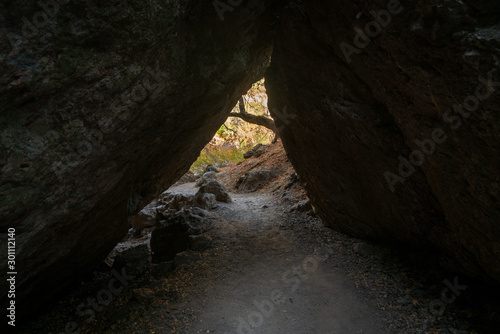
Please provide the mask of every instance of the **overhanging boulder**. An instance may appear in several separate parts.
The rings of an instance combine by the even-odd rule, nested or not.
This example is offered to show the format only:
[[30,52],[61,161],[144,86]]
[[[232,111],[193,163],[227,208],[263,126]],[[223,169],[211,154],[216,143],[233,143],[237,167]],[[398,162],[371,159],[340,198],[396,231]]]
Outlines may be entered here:
[[446,265],[491,282],[500,282],[500,207],[500,74],[498,52],[500,29],[497,18],[500,14],[498,1],[367,1],[296,1],[283,13],[276,39],[271,66],[265,78],[270,104],[270,110],[291,161],[304,182],[316,211],[330,227],[352,235],[412,246],[442,255]]
[[[270,58],[275,14],[280,1],[250,0],[222,13],[223,21],[211,1],[92,1],[70,3],[46,6],[48,2],[27,1],[20,4],[9,1],[0,3],[0,22],[0,167],[0,211],[2,228],[16,228],[17,262],[17,291],[18,315],[44,304],[70,282],[95,266],[125,234],[129,227],[128,218],[172,184],[184,173],[226,118],[238,99],[253,83],[261,78]],[[6,268],[6,257],[1,257],[0,268]],[[1,291],[7,291],[5,279],[0,285]],[[7,235],[2,234],[2,245]]]

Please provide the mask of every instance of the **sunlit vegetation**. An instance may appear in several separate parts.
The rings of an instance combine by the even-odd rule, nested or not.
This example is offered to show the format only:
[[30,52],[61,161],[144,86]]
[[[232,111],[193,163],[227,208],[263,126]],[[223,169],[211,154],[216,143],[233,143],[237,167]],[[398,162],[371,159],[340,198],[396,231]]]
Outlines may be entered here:
[[[226,121],[219,129],[211,141],[205,147],[201,152],[196,162],[191,166],[191,170],[196,174],[201,174],[206,166],[210,164],[219,167],[244,160],[243,154],[258,143],[267,144],[271,143],[274,137],[274,132],[264,127],[249,123],[239,118],[229,117]],[[264,79],[252,85],[252,87],[244,97],[246,112],[261,116],[269,116],[267,104],[267,97],[264,84]],[[236,104],[233,110],[238,111],[238,104]]]

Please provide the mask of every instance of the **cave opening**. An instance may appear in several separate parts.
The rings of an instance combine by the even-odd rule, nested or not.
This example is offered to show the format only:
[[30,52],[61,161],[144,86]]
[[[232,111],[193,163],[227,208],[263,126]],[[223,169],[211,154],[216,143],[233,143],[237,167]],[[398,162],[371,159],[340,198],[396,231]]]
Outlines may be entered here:
[[[229,198],[231,196],[217,194],[214,202],[211,196],[200,196],[199,190],[207,181],[215,180],[224,193],[249,193],[259,191],[276,193],[284,189],[290,191],[298,186],[298,177],[287,157],[282,144],[278,140],[277,128],[269,111],[264,78],[252,84],[248,92],[240,97],[224,122],[201,151],[197,159],[193,162],[188,171],[173,184],[131,218],[129,234],[106,256],[105,263],[112,267],[117,255],[138,245],[145,245],[151,250],[151,242],[152,232],[161,220],[181,212],[185,216],[190,214],[186,212],[195,207],[196,214],[204,216],[203,210],[213,210],[220,196]],[[176,254],[187,249],[191,241],[185,236],[179,236],[170,240],[176,250],[168,256],[168,260],[173,260]],[[306,199],[305,190],[299,186],[294,194],[295,198]],[[164,258],[157,256],[152,250],[152,259],[154,263],[163,262]],[[119,259],[118,263],[123,264],[123,260]]]
[[[0,286],[10,324],[24,325],[30,312],[44,307],[45,315],[21,329],[20,333],[229,333],[496,333],[500,324],[497,291],[500,283],[499,166],[498,23],[499,1],[367,1],[284,1],[280,0],[216,1],[135,1],[126,3],[90,1],[80,2],[47,1],[1,2],[0,32],[2,83],[0,87],[0,180],[1,246],[8,242],[8,254],[0,259],[0,268],[11,268]],[[253,118],[248,98],[236,107],[239,117],[226,120],[237,100],[265,71],[270,110],[281,139],[264,133],[250,138],[235,125],[236,119]],[[131,216],[190,169],[199,187],[188,187],[182,180],[135,216]],[[114,249],[114,262],[102,260],[130,226],[138,226]],[[70,285],[72,291],[53,304],[49,301]]]
[[[384,333],[376,329],[384,326],[376,315],[381,310],[372,302],[399,305],[403,308],[422,306],[432,316],[437,316],[447,308],[468,310],[466,304],[475,299],[469,293],[478,289],[468,287],[479,283],[465,277],[443,272],[426,261],[426,255],[411,253],[400,256],[394,253],[402,250],[382,243],[353,238],[326,227],[308,198],[304,182],[296,173],[275,130],[276,126],[269,112],[264,80],[259,80],[236,104],[226,120],[219,128],[184,175],[131,219],[129,232],[98,267],[81,279],[81,287],[72,289],[62,301],[66,306],[70,300],[79,300],[76,313],[84,331],[102,331],[109,325],[114,333],[134,326],[138,321],[137,314],[141,314],[140,324],[148,323],[154,331],[172,329],[179,333],[185,330],[192,332],[233,328],[239,333],[251,333],[254,328],[264,326],[274,333],[282,332],[284,328],[305,328],[306,332],[316,330],[327,332],[332,328],[346,329],[338,325],[340,320],[356,332]],[[458,302],[450,303],[442,300],[442,290],[450,288]],[[106,318],[126,314],[128,319],[116,323]],[[391,321],[402,327],[407,320],[392,316]],[[434,284],[438,275],[448,275],[441,286]],[[338,311],[326,318],[322,315],[330,312],[332,306]],[[431,293],[427,295],[419,292],[423,286]],[[292,326],[299,318],[302,324]],[[370,288],[370,283],[375,284],[377,289]],[[55,307],[51,314],[61,310]]]

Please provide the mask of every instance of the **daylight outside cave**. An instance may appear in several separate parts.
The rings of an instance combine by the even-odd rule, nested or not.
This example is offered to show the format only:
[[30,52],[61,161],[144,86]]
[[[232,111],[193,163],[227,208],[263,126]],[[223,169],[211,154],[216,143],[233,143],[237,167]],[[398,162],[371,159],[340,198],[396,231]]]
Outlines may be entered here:
[[268,105],[268,98],[265,89],[265,85],[264,78],[252,85],[251,89],[242,98],[232,110],[230,115],[236,114],[241,117],[230,116],[218,130],[210,142],[204,148],[195,163],[191,166],[190,171],[199,176],[204,173],[207,165],[211,165],[218,168],[225,167],[229,164],[239,162],[244,160],[244,153],[248,151],[257,144],[268,145],[274,141],[276,134],[273,130],[257,124],[248,122],[241,118],[242,108],[244,113],[249,113],[255,116],[270,118],[270,122],[274,122],[269,112]]

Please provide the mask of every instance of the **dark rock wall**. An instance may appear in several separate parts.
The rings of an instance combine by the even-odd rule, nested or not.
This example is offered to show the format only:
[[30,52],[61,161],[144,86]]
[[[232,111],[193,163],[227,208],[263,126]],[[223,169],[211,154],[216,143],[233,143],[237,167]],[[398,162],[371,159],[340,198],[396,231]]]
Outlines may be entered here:
[[[130,216],[178,179],[187,169],[223,122],[238,99],[253,83],[261,78],[270,58],[277,1],[247,1],[223,13],[223,21],[210,1],[77,1],[41,2],[52,5],[42,7],[37,1],[1,1],[0,6],[0,170],[0,210],[2,233],[9,227],[15,227],[17,236],[17,292],[18,312],[26,311],[37,303],[24,303],[26,295],[40,305],[74,279],[95,266],[126,233]],[[6,248],[6,234],[1,234],[2,248]],[[6,267],[6,256],[0,262],[2,272]],[[0,291],[8,291],[3,280]]]
[[[266,76],[271,108],[289,157],[306,184],[314,206],[328,225],[349,234],[440,251],[450,266],[487,280],[500,282],[499,141],[500,77],[498,73],[500,5],[495,1],[346,1],[290,1],[285,12],[280,10],[283,1],[238,0],[216,13],[214,2],[197,0],[159,1],[59,1],[60,6],[42,6],[35,0],[21,2],[7,1],[0,2],[0,231],[15,226],[17,235],[17,299],[23,312],[36,307],[99,262],[127,232],[129,217],[183,174],[227,116],[241,94],[263,75],[274,45],[272,64]],[[386,9],[378,19],[379,31],[371,13]],[[6,234],[0,234],[4,250]],[[5,282],[0,282],[0,290],[6,291]],[[7,264],[2,256],[1,269]],[[368,32],[360,33],[368,23]]]
[[[274,48],[271,66],[266,76],[271,112],[280,130],[284,145],[296,170],[307,183],[308,192],[319,214],[329,226],[352,235],[441,251],[446,265],[485,279],[500,282],[500,125],[499,121],[500,99],[499,49],[500,45],[500,5],[495,1],[381,1],[293,1],[283,15]],[[378,29],[372,13],[385,10],[378,18]]]

